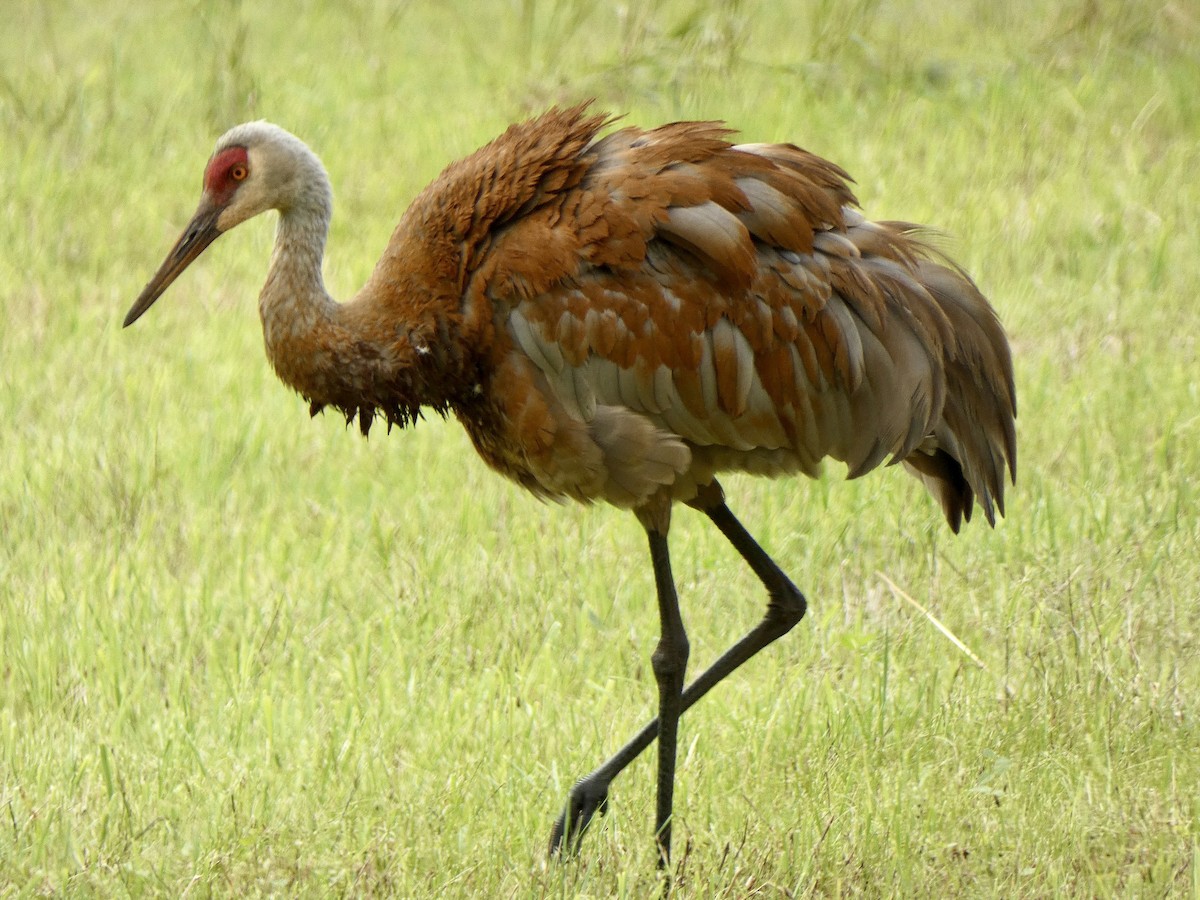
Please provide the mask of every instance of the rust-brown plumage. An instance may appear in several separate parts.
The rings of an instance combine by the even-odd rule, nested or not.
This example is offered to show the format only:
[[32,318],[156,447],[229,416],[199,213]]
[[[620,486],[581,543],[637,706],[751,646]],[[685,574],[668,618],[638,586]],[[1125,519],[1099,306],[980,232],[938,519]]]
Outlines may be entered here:
[[[403,427],[424,407],[456,414],[486,463],[539,496],[632,508],[648,532],[664,634],[653,657],[661,714],[615,756],[576,785],[551,840],[575,844],[597,810],[605,809],[609,782],[657,736],[660,740],[656,839],[664,862],[668,854],[678,716],[721,678],[794,625],[804,613],[805,598],[727,510],[717,473],[812,474],[826,456],[843,461],[854,478],[886,462],[901,462],[927,485],[956,532],[978,502],[990,524],[1003,508],[1005,474],[1015,476],[1015,395],[1009,345],[993,310],[965,273],[923,244],[914,225],[868,221],[858,211],[843,170],[792,145],[732,145],[718,123],[681,122],[646,131],[628,127],[602,135],[608,121],[577,106],[514,125],[492,143],[448,168],[411,204],[367,284],[350,303],[336,304],[322,287],[321,263],[331,207],[328,179],[315,156],[294,137],[264,122],[239,126],[223,136],[205,172],[205,192],[193,221],[127,316],[126,326],[143,313],[190,262],[222,232],[269,208],[281,212],[275,254],[259,303],[268,355],[279,376],[318,409],[333,406],[367,431],[377,415]],[[763,621],[684,690],[687,644],[671,577],[666,537],[675,500],[704,511],[739,550],[767,588],[771,599]]]

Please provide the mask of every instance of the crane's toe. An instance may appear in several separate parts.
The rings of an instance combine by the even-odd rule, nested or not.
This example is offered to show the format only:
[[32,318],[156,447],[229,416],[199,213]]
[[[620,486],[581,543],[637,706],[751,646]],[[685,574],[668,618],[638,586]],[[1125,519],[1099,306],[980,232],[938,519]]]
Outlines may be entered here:
[[578,852],[584,834],[596,813],[603,815],[607,813],[609,781],[589,776],[579,780],[571,789],[566,806],[555,822],[549,842],[550,855],[573,855]]

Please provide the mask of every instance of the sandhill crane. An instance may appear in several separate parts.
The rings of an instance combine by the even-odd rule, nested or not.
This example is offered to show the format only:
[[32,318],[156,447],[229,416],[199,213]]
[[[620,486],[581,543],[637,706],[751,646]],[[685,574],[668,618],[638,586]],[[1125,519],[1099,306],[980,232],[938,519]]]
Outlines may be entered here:
[[[423,406],[458,417],[484,462],[540,497],[607,502],[633,511],[647,533],[662,626],[651,663],[658,687],[658,716],[609,760],[576,783],[552,831],[550,851],[574,850],[595,813],[606,811],[610,781],[657,737],[659,744],[655,837],[660,867],[669,862],[678,719],[710,688],[801,620],[807,600],[727,508],[718,472],[813,475],[825,456],[847,463],[850,478],[898,461],[925,483],[956,532],[978,502],[990,524],[1003,509],[1005,470],[1015,479],[1015,394],[1009,344],[993,310],[966,274],[922,243],[913,225],[865,220],[840,168],[791,144],[733,144],[720,122],[678,122],[650,130],[616,129],[584,104],[515,124],[490,144],[448,168],[413,201],[366,285],[345,305],[328,295],[320,272],[332,205],[329,177],[315,155],[296,137],[265,121],[239,125],[221,137],[205,169],[200,207],[124,320],[133,324],[212,241],[238,224],[273,208],[279,212],[275,249],[258,302],[268,358],[280,378],[309,402],[312,414],[332,406],[367,432],[378,415],[390,425],[411,425]],[[667,535],[676,500],[707,514],[759,577],[770,596],[762,621],[684,689],[688,645],[670,566]]]

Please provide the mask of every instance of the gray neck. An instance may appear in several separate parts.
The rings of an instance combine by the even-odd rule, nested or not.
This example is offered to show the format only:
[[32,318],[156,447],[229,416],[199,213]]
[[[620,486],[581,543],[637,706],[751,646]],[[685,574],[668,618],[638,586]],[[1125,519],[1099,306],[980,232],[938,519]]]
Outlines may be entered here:
[[281,210],[269,273],[259,297],[259,309],[268,348],[311,331],[333,317],[339,305],[326,291],[322,275],[322,262],[331,213],[330,191],[323,172],[290,208]]

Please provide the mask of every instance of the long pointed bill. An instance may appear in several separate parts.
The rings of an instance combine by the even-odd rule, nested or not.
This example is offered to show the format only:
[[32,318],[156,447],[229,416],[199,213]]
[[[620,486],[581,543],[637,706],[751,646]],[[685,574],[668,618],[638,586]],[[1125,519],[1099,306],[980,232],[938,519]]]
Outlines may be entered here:
[[180,274],[218,237],[223,233],[217,226],[217,220],[223,208],[213,204],[205,197],[190,222],[153,277],[133,304],[124,320],[123,327],[127,327],[139,318],[165,291]]

